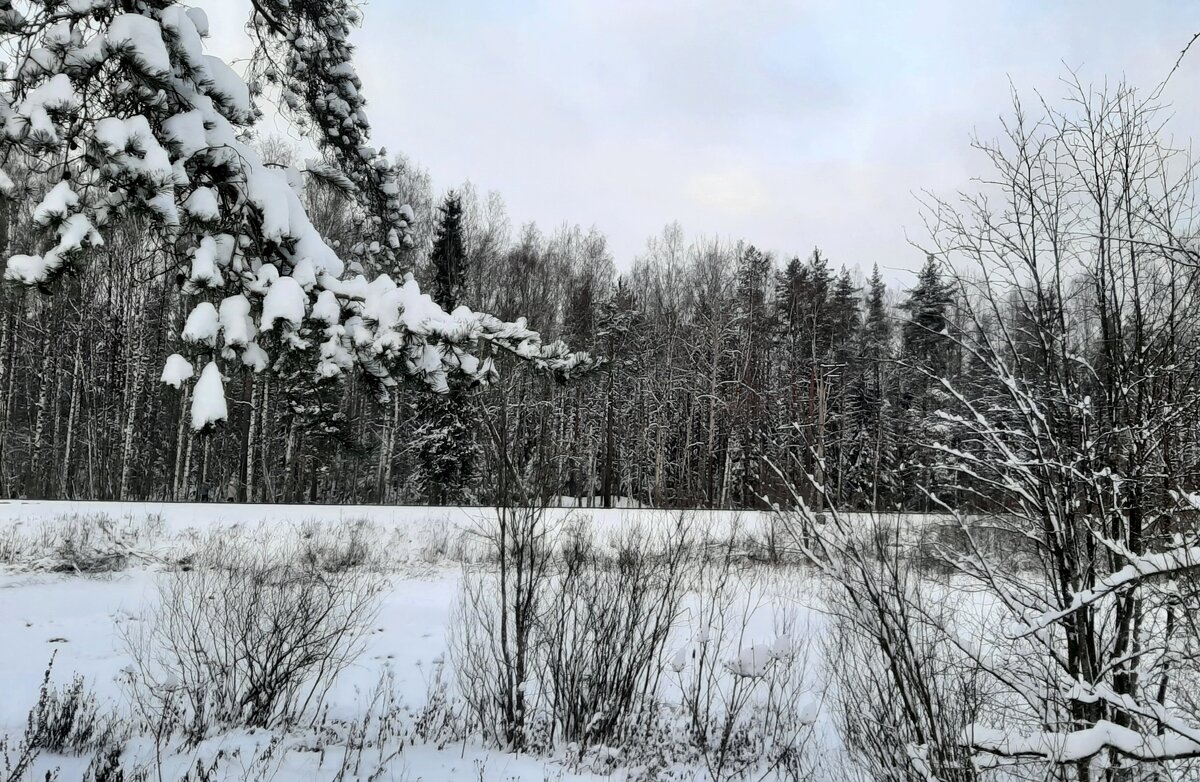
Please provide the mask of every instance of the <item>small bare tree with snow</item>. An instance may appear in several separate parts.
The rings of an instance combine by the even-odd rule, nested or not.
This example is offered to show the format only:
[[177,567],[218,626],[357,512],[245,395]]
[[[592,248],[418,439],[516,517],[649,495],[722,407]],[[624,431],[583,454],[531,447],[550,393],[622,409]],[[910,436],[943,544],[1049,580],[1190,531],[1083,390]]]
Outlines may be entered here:
[[188,568],[168,574],[158,587],[158,603],[142,621],[125,630],[125,643],[133,662],[128,672],[131,697],[148,730],[175,725],[189,740],[200,741],[216,728],[289,726],[315,716],[338,675],[358,659],[377,615],[384,579],[364,567],[325,568],[294,546],[264,551],[258,542],[237,538],[206,541]]
[[[1195,611],[1193,583],[1200,553],[1194,521],[1200,502],[1188,491],[1200,465],[1195,435],[1200,403],[1195,373],[1199,336],[1187,313],[1200,304],[1189,205],[1195,194],[1191,162],[1161,142],[1159,109],[1126,85],[1097,92],[1073,83],[1064,109],[1048,107],[1034,120],[1017,100],[1002,142],[977,144],[992,166],[981,193],[927,204],[938,256],[953,273],[964,324],[929,335],[962,363],[955,380],[924,370],[946,399],[920,444],[954,496],[928,496],[959,528],[958,545],[933,548],[950,578],[978,595],[975,620],[951,619],[927,604],[928,583],[914,591],[893,552],[876,551],[858,523],[832,508],[822,525],[799,496],[800,520],[815,536],[797,536],[797,544],[841,587],[845,606],[864,605],[871,622],[858,624],[883,656],[886,690],[917,706],[907,730],[936,714],[907,746],[913,778],[963,778],[968,751],[975,769],[1004,765],[1007,773],[1083,781],[1136,779],[1183,768],[1200,755],[1200,718],[1190,694],[1197,680],[1188,617]],[[920,693],[955,692],[951,678],[977,682],[981,697],[969,712],[929,708]],[[1017,566],[979,533],[1027,542],[1029,566]],[[931,642],[945,650],[920,667]],[[954,657],[957,671],[936,661]]]
[[[1038,554],[1035,577],[1015,572],[968,540],[967,552],[949,559],[955,571],[984,589],[1002,608],[1006,619],[994,646],[1009,651],[1009,661],[984,647],[971,653],[1008,693],[1003,725],[969,725],[963,738],[986,756],[1033,759],[1067,767],[1077,780],[1127,778],[1132,769],[1200,755],[1200,723],[1180,697],[1193,686],[1194,663],[1180,656],[1179,613],[1193,610],[1174,583],[1200,565],[1194,519],[1195,500],[1186,493],[1198,467],[1195,434],[1200,402],[1196,384],[1197,346],[1194,322],[1183,316],[1200,301],[1187,209],[1196,192],[1191,162],[1159,139],[1160,113],[1151,101],[1125,85],[1097,92],[1074,83],[1066,108],[1032,119],[1018,101],[1003,144],[979,144],[989,158],[1006,206],[994,208],[985,196],[965,199],[960,208],[933,201],[931,225],[944,257],[976,268],[974,280],[960,275],[961,295],[970,302],[971,334],[951,337],[973,368],[971,388],[943,382],[955,403],[939,415],[950,425],[948,440],[929,444],[958,474],[962,493],[994,526],[1029,538]],[[953,512],[966,531],[962,505]]]

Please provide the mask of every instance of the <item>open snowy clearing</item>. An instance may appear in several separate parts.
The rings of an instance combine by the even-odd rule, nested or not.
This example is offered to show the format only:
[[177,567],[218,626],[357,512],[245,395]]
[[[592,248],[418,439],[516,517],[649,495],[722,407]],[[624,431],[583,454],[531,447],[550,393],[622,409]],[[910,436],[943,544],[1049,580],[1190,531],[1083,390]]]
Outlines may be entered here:
[[[62,687],[78,674],[104,710],[130,710],[131,635],[149,620],[163,587],[204,539],[235,538],[264,550],[287,540],[335,538],[355,529],[369,530],[373,559],[386,580],[379,612],[361,653],[323,700],[321,724],[349,724],[364,717],[384,681],[401,720],[416,721],[438,698],[440,682],[446,682],[452,703],[455,685],[448,640],[465,572],[486,573],[492,568],[471,551],[474,534],[495,512],[489,509],[76,503],[0,501],[0,634],[7,642],[0,646],[0,734],[19,739],[52,656],[51,682]],[[338,743],[318,729],[294,731],[281,737],[264,730],[223,732],[158,764],[167,778],[176,778],[219,754],[237,752],[243,772],[222,767],[220,780],[256,776],[281,780],[324,779],[473,780],[710,779],[701,762],[677,762],[649,777],[647,770],[601,754],[583,758],[568,744],[538,756],[504,753],[473,737],[424,741],[406,726],[390,757],[380,748],[379,769],[341,777]],[[800,715],[793,739],[814,766],[836,764],[838,741],[822,710],[821,615],[817,583],[801,569],[752,568],[739,575],[733,610],[722,610],[719,675],[740,686],[785,653],[796,662],[788,697]],[[671,660],[662,671],[662,705],[669,712],[678,706],[687,681],[690,649],[714,633],[703,601],[691,594],[666,646]],[[672,514],[651,511],[551,510],[550,518],[593,525],[600,541],[642,540],[652,544],[651,528],[666,528]],[[65,540],[77,540],[82,533],[95,535],[86,545],[120,557],[120,565],[102,574],[74,572],[58,563]],[[768,521],[767,514],[698,513],[689,522],[715,539]],[[36,761],[31,778],[41,778],[45,770],[59,768],[59,779],[82,779],[91,758],[46,752]],[[149,762],[154,754],[147,741],[135,738],[124,747],[125,761]],[[784,778],[768,767],[755,767],[737,778]]]
[[[131,662],[121,640],[122,625],[138,622],[148,601],[155,599],[154,573],[140,570],[100,578],[50,574],[0,576],[0,664],[0,733],[20,734],[49,660],[54,655],[54,681],[65,682],[79,672],[100,698],[122,702],[121,672]],[[444,664],[446,631],[458,579],[458,570],[446,568],[394,578],[383,602],[377,629],[360,661],[342,675],[329,702],[335,717],[353,720],[386,669],[394,672],[398,695],[413,709],[422,706],[436,668]],[[410,780],[592,779],[593,775],[568,774],[555,762],[460,744],[439,751],[435,747],[409,746],[389,770],[391,779]],[[37,770],[60,767],[60,780],[81,779],[89,758],[44,755]],[[212,753],[223,746],[236,749],[248,757],[271,738],[260,730],[259,735],[237,732],[205,749]],[[319,778],[323,770],[291,758],[278,780]],[[337,773],[335,764],[326,774]]]
[[[472,545],[480,530],[497,517],[494,507],[385,506],[373,505],[320,505],[22,500],[0,500],[0,563],[4,563],[5,541],[44,539],[66,521],[104,518],[122,535],[134,537],[140,553],[166,555],[199,535],[214,529],[257,530],[268,543],[281,525],[294,528],[312,525],[327,527],[349,522],[367,523],[382,537],[383,553],[391,563],[420,560],[427,562],[472,558]],[[669,510],[628,508],[554,507],[545,510],[547,521],[559,528],[584,523],[602,539],[656,532],[681,519],[701,535],[717,540],[744,538],[760,542],[780,532],[781,519],[771,512],[727,510]],[[904,514],[878,515],[877,522],[898,527],[905,538],[913,539],[923,531],[946,520],[940,515]],[[873,523],[866,514],[847,514],[866,529]]]

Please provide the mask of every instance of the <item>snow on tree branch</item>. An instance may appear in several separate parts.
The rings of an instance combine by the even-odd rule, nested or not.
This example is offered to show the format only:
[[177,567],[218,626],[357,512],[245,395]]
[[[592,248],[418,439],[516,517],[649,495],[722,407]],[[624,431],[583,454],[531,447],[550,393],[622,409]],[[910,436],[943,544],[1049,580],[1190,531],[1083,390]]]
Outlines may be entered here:
[[[334,378],[359,368],[388,386],[404,375],[420,376],[434,391],[445,392],[452,382],[487,382],[496,376],[492,354],[502,350],[563,378],[591,364],[590,358],[559,343],[547,344],[521,320],[507,323],[461,306],[447,314],[407,274],[397,281],[386,273],[369,280],[363,268],[396,268],[396,251],[403,247],[412,211],[400,202],[395,170],[384,153],[367,146],[369,127],[347,36],[361,15],[347,0],[254,0],[251,26],[258,43],[253,73],[278,85],[286,108],[301,125],[311,129],[329,161],[310,164],[309,171],[353,198],[354,232],[360,240],[345,259],[326,242],[305,213],[299,171],[267,166],[248,141],[248,131],[259,115],[252,92],[224,61],[203,52],[209,25],[204,11],[171,1],[83,0],[0,1],[0,32],[11,54],[0,93],[0,165],[18,161],[32,172],[32,189],[44,191],[33,210],[34,236],[6,261],[4,279],[43,288],[86,261],[89,249],[103,245],[105,231],[136,217],[160,251],[188,266],[183,290],[199,297],[180,335],[204,366],[193,394],[192,423],[198,430],[226,417],[221,375],[240,363],[259,373],[291,351],[317,350],[316,377]],[[178,387],[192,377],[191,363],[174,355],[163,372],[163,382]],[[0,169],[0,191],[16,197],[12,178]]]
[[1025,735],[977,726],[969,726],[964,732],[962,739],[966,744],[1000,757],[1016,758],[1021,757],[1042,759],[1055,763],[1070,763],[1089,759],[1109,749],[1129,758],[1145,761],[1162,761],[1200,756],[1200,740],[1174,732],[1163,735],[1146,734],[1107,720],[1099,720],[1091,727],[1069,732],[1042,732]]

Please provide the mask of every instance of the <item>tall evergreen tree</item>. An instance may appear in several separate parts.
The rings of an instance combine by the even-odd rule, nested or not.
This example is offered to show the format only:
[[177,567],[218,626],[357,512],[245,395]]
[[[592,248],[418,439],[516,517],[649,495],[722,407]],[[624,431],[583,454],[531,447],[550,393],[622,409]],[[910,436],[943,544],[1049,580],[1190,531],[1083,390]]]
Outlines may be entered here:
[[922,450],[927,444],[943,441],[939,434],[946,425],[937,415],[947,399],[940,379],[955,380],[951,359],[953,343],[949,336],[952,329],[951,308],[954,299],[951,285],[943,277],[941,264],[930,254],[918,274],[917,283],[900,306],[908,314],[901,331],[902,342],[901,353],[905,368],[901,393],[897,396],[900,413],[901,466],[906,477],[903,485],[910,487],[910,493],[905,499],[910,507],[928,511],[932,507],[928,495],[940,493],[939,472],[945,472],[945,459]]
[[436,231],[430,258],[433,274],[433,290],[431,294],[435,301],[449,313],[461,303],[469,271],[469,259],[465,247],[463,227],[463,210],[461,198],[455,191],[449,191],[439,208],[440,218]]
[[851,390],[851,382],[859,374],[857,349],[861,318],[859,302],[859,289],[855,286],[848,270],[843,266],[834,283],[829,296],[830,346],[825,361],[830,382],[828,393],[828,426],[826,436],[829,446],[826,462],[829,470],[827,481],[838,505],[842,505],[849,489],[851,449],[857,400]]
[[854,476],[847,494],[857,507],[892,507],[897,499],[896,492],[894,426],[895,401],[887,386],[893,355],[893,329],[887,303],[887,289],[877,263],[868,281],[864,315],[858,333],[857,371],[853,383],[851,452],[847,468]]
[[748,246],[739,259],[737,273],[737,296],[735,304],[735,320],[740,337],[730,358],[737,385],[733,400],[732,443],[731,466],[736,472],[738,480],[734,486],[741,503],[752,507],[760,502],[771,472],[766,462],[770,457],[769,439],[772,431],[772,411],[766,401],[770,393],[770,357],[774,314],[769,306],[769,292],[773,259],[753,246]]
[[867,303],[863,333],[866,339],[864,347],[867,355],[874,357],[881,357],[889,354],[892,337],[891,321],[888,315],[886,300],[886,287],[877,263],[875,264],[868,285]]
[[[429,503],[440,505],[461,504],[472,500],[470,488],[476,473],[482,448],[478,440],[478,414],[469,391],[455,385],[442,395],[421,394],[416,399],[417,427],[413,437],[417,460],[416,488]],[[468,260],[463,237],[463,210],[460,196],[451,190],[440,207],[440,220],[436,230],[430,260],[433,282],[432,298],[448,313],[460,305],[466,287]]]
[[935,374],[940,374],[948,370],[949,344],[944,337],[950,325],[950,306],[953,300],[951,284],[943,279],[941,267],[937,259],[930,254],[919,272],[916,286],[909,291],[908,297],[900,307],[909,314],[902,328],[903,355],[907,360],[919,364]]

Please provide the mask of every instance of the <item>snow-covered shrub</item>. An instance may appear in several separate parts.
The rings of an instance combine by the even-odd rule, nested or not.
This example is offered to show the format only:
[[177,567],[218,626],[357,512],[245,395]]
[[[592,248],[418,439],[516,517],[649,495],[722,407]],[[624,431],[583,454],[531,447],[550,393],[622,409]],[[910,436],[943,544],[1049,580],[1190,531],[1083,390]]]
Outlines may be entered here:
[[430,564],[434,564],[445,561],[451,557],[451,530],[448,525],[431,531],[424,540],[420,550],[420,557],[423,562]]
[[87,573],[102,573],[123,570],[128,562],[128,552],[102,532],[87,524],[79,524],[70,529],[60,542],[54,554],[54,563],[50,569],[62,572]]
[[262,727],[293,724],[316,711],[338,674],[357,659],[376,614],[383,582],[379,576],[365,569],[324,570],[307,561],[290,545],[268,551],[237,540],[213,539],[200,551],[190,569],[170,572],[159,583],[158,605],[133,630],[126,630],[126,645],[134,662],[129,674],[131,692],[145,722],[163,722],[175,715],[191,739],[200,740],[214,727]]
[[379,779],[391,762],[401,755],[404,748],[412,742],[414,731],[407,714],[400,704],[395,685],[395,673],[390,667],[386,667],[362,708],[358,717],[347,723],[324,726],[326,735],[317,745],[324,755],[341,756],[335,771],[327,776],[330,780]]
[[[812,760],[806,750],[819,704],[806,674],[810,651],[806,628],[798,626],[793,599],[767,595],[763,571],[745,566],[731,538],[720,557],[712,557],[699,568],[685,615],[686,642],[675,650],[667,664],[680,694],[680,709],[692,755],[712,779],[741,778],[748,774],[773,774],[785,779],[804,778],[811,770]],[[756,613],[772,611],[772,636],[765,639],[749,639],[750,625]],[[774,578],[794,578],[795,570],[769,571]]]
[[[0,778],[6,782],[18,782],[27,778],[42,752],[58,754],[83,755],[120,744],[127,734],[115,716],[102,711],[96,696],[87,689],[83,677],[76,674],[68,685],[57,687],[51,681],[55,659],[53,655],[44,672],[37,699],[27,716],[24,733],[14,743],[10,735],[0,735]],[[45,779],[54,779],[57,772],[47,771]]]
[[414,713],[414,733],[422,740],[440,748],[450,741],[464,739],[467,732],[462,713],[461,702],[451,696],[446,671],[446,658],[442,654],[431,662],[429,671],[426,675],[426,690],[425,703]]
[[302,563],[320,571],[337,572],[364,567],[379,568],[382,564],[382,550],[378,544],[381,536],[379,527],[366,519],[357,519],[334,523],[307,522],[300,529],[299,555]]
[[573,534],[548,585],[548,596],[538,622],[539,667],[557,738],[585,747],[596,744],[619,745],[632,733],[643,733],[657,705],[666,647],[677,621],[688,582],[691,542],[686,518],[682,517],[649,541],[630,530],[620,539],[614,559],[596,557],[594,543],[583,528]]
[[983,671],[958,646],[973,629],[965,616],[958,616],[958,608],[946,587],[922,578],[902,560],[845,569],[838,583],[831,583],[824,598],[831,624],[823,637],[831,714],[846,752],[855,766],[874,779],[891,778],[916,782],[933,777],[948,782],[973,782],[981,777],[968,748],[961,740],[962,730],[981,715],[988,695]]
[[[747,558],[753,561],[769,564],[782,564],[792,562],[795,553],[789,550],[786,534],[786,524],[775,514],[764,514],[765,518],[759,524],[752,527],[742,525],[739,520],[734,520],[730,534],[735,538],[742,537]],[[724,547],[717,543],[713,547],[719,555]]]
[[87,690],[83,677],[77,673],[67,685],[57,689],[50,682],[53,658],[45,673],[37,702],[28,716],[26,739],[32,747],[60,754],[85,754],[109,743],[119,733],[116,719],[110,714],[103,713],[95,695]]
[[484,522],[477,533],[495,559],[494,566],[465,566],[448,640],[460,693],[469,710],[469,722],[486,740],[514,750],[524,750],[534,743],[535,730],[530,718],[534,715],[533,700],[540,696],[535,679],[537,623],[547,599],[546,590],[554,547],[550,524],[543,507],[499,507],[495,518]]
[[1010,523],[995,523],[987,517],[974,517],[964,516],[961,520],[948,518],[921,526],[911,550],[904,553],[918,570],[950,574],[956,571],[954,559],[980,554],[1010,572],[1028,572],[1037,568],[1036,544],[1028,536],[1017,531],[1017,525]]
[[[823,760],[815,753],[818,718],[824,709],[825,683],[818,670],[821,651],[816,639],[827,630],[823,619],[803,612],[801,607],[808,599],[809,576],[803,571],[790,569],[764,575],[764,588],[771,591],[769,603],[772,618],[770,650],[774,661],[762,671],[756,683],[758,688],[750,716],[761,760],[760,766],[781,780],[795,781],[813,779]],[[744,646],[738,656],[747,653]]]
[[124,749],[123,743],[113,740],[98,747],[82,778],[82,782],[148,782],[152,777],[150,768],[142,766],[129,768],[123,759]]
[[283,777],[328,782],[342,782],[396,778],[397,766],[403,767],[402,752],[413,743],[414,732],[409,713],[399,700],[393,670],[386,668],[353,717],[331,718],[329,708],[323,708],[318,718],[308,725],[278,726],[267,731],[240,728],[218,731],[199,742],[174,731],[175,725],[163,733],[153,730],[137,737],[117,736],[98,745],[83,778],[83,782],[145,782],[149,780],[178,780],[182,782],[268,782]]
[[[40,755],[40,750],[32,746],[23,738],[14,742],[10,736],[6,734],[0,736],[0,779],[4,782],[20,782],[28,777],[28,773]],[[50,776],[48,780],[55,780],[57,776]]]
[[42,571],[76,573],[105,573],[124,569],[132,559],[152,556],[151,551],[161,534],[163,524],[160,516],[152,515],[138,519],[116,519],[104,514],[86,515],[67,515],[48,521],[9,525],[0,530],[0,564]]

